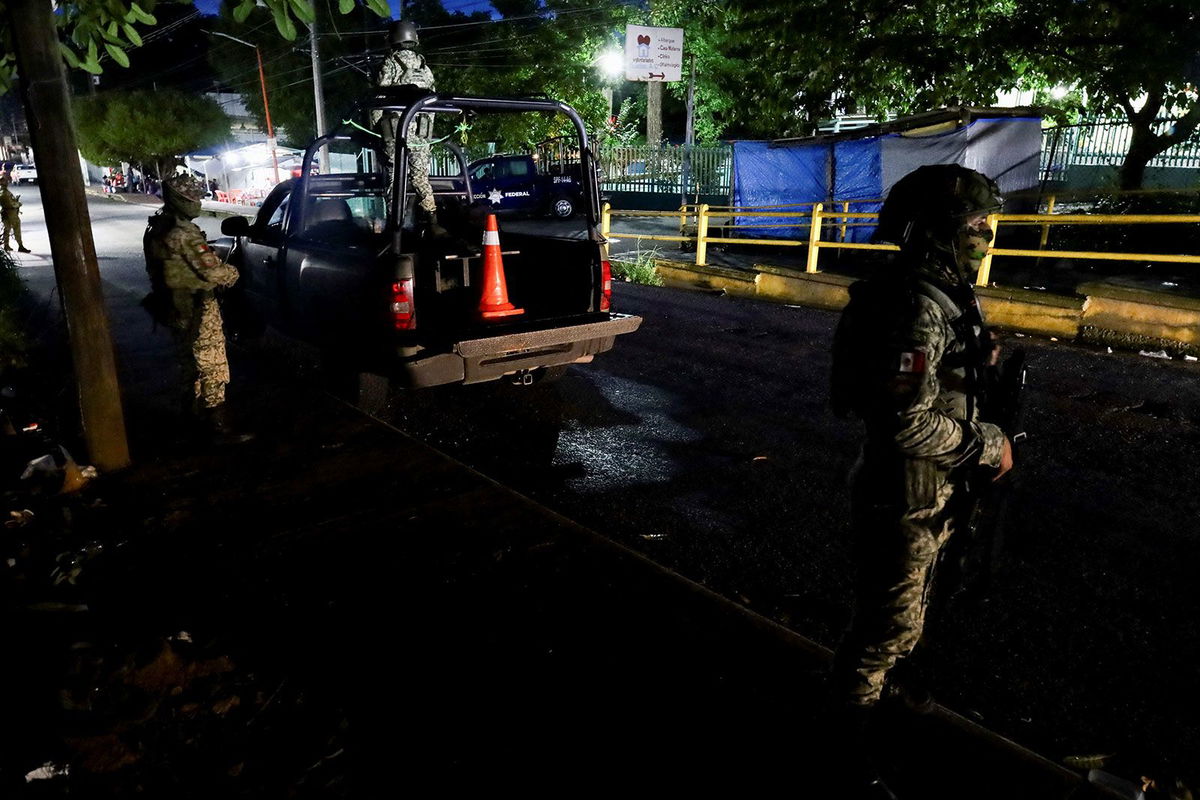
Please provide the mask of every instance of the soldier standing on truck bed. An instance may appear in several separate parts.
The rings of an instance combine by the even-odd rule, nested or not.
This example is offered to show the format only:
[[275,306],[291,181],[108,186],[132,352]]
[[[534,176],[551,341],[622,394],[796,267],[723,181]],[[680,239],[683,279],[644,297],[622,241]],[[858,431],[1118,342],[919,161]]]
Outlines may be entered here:
[[933,570],[947,539],[968,525],[967,480],[997,478],[1012,468],[1012,447],[1004,430],[978,419],[983,373],[999,353],[983,322],[971,284],[992,234],[985,217],[1002,205],[996,184],[978,172],[956,165],[929,165],[908,174],[892,188],[881,212],[876,238],[900,245],[899,257],[884,274],[855,284],[834,338],[832,396],[835,414],[853,414],[864,422],[866,438],[851,477],[851,506],[856,570],[854,620],[836,655],[832,676],[840,734],[864,796],[894,798],[866,756],[868,720],[880,699],[894,697],[919,710],[933,705],[924,690],[898,678],[892,669],[909,656],[922,635]]
[[[393,23],[389,29],[388,37],[390,52],[381,65],[376,81],[376,87],[409,86],[435,92],[434,77],[418,47],[417,28],[410,22],[402,20]],[[432,113],[421,113],[415,119],[407,137],[409,177],[417,197],[418,207],[424,216],[424,222],[433,235],[444,235],[445,231],[437,224],[435,200],[430,182],[430,154],[434,117]],[[371,125],[378,129],[383,139],[384,166],[388,179],[388,202],[392,202],[397,128],[401,114],[372,111]]]
[[152,290],[143,303],[155,321],[170,328],[175,336],[184,379],[185,402],[190,412],[210,433],[223,438],[245,439],[234,435],[228,421],[225,403],[225,390],[230,378],[220,308],[214,292],[218,287],[230,287],[238,280],[239,272],[215,254],[208,245],[204,233],[192,220],[199,215],[206,188],[201,181],[186,175],[176,175],[162,182],[163,208],[150,218],[143,240],[145,259]]

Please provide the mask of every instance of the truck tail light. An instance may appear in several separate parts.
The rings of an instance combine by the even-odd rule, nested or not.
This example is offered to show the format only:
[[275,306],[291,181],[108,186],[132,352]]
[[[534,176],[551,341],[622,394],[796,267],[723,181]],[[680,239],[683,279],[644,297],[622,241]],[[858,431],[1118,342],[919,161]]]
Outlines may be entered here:
[[411,330],[415,328],[415,318],[413,298],[413,278],[407,278],[394,281],[391,286],[391,297],[390,312],[395,330]]
[[612,286],[612,279],[611,266],[609,260],[605,259],[602,262],[602,292],[600,300],[600,311],[611,311]]

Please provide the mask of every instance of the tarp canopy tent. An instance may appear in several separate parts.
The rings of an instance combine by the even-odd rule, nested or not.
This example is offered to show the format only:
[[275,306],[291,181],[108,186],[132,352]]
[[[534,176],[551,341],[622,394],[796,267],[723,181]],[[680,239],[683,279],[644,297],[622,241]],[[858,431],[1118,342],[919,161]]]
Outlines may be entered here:
[[[733,144],[734,204],[741,211],[749,212],[748,207],[773,208],[792,213],[811,213],[811,203],[824,202],[827,210],[843,210],[855,213],[878,211],[887,192],[903,176],[924,164],[956,163],[977,170],[996,180],[1003,193],[1029,189],[1038,184],[1041,143],[1041,116],[1030,109],[963,109],[933,112],[839,134],[771,142],[744,141]],[[744,236],[793,239],[807,237],[809,225],[801,218],[749,216],[735,213],[736,223]],[[875,226],[850,219],[845,240],[853,242],[868,241]]]

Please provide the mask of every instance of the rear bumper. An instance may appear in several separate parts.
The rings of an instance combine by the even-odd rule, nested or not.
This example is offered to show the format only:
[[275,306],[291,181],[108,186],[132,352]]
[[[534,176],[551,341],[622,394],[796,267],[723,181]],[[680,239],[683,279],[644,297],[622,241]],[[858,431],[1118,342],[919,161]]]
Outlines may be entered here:
[[612,314],[609,320],[572,326],[560,327],[462,341],[455,344],[450,352],[414,358],[401,364],[398,377],[402,383],[412,387],[425,387],[451,383],[469,384],[492,380],[520,371],[587,361],[594,355],[611,349],[616,336],[637,330],[643,319],[637,316]]

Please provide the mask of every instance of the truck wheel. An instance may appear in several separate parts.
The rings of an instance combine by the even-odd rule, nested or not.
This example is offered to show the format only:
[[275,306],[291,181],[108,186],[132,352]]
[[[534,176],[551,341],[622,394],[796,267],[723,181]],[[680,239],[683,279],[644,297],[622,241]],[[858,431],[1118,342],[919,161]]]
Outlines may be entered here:
[[568,197],[559,197],[553,202],[552,210],[555,217],[559,219],[568,219],[573,215],[575,211],[573,202]]
[[357,376],[357,391],[353,404],[365,413],[373,415],[382,412],[387,405],[390,392],[390,382],[387,377],[361,371]]
[[387,377],[367,372],[361,372],[346,364],[345,355],[332,351],[326,351],[322,353],[320,370],[322,386],[327,392],[369,414],[377,414],[385,408],[389,399],[390,383]]

